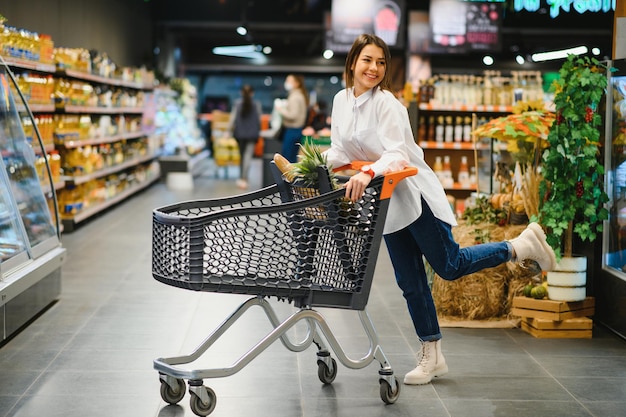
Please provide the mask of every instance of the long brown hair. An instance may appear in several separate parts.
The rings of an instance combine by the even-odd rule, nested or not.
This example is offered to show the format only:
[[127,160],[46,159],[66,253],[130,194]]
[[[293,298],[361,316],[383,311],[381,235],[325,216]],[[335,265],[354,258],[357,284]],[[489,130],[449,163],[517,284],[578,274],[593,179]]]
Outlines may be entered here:
[[241,115],[244,117],[248,115],[252,111],[254,103],[252,98],[253,96],[254,90],[252,86],[246,84],[246,85],[242,86],[241,91],[242,100]]
[[360,54],[364,47],[371,44],[380,47],[384,53],[385,63],[385,73],[382,80],[378,85],[381,89],[392,91],[391,82],[391,54],[388,45],[378,36],[371,34],[361,34],[355,40],[347,56],[344,70],[345,76],[346,87],[351,89],[354,85],[354,74],[352,68],[355,64]]
[[299,74],[294,74],[288,74],[288,76],[290,76],[294,78],[298,84],[298,86],[294,88],[299,89],[302,93],[305,99],[305,102],[308,109],[309,101],[309,96],[305,86],[305,79],[303,75]]

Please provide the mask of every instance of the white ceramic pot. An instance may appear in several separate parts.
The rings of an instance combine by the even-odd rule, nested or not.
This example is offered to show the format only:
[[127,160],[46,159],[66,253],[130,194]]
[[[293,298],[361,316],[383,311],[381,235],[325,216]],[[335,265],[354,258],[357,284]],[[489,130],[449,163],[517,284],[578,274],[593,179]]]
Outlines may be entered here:
[[575,257],[563,257],[557,264],[555,270],[547,272],[548,294],[548,298],[552,300],[563,301],[583,301],[586,297],[586,279],[587,257],[577,256]]

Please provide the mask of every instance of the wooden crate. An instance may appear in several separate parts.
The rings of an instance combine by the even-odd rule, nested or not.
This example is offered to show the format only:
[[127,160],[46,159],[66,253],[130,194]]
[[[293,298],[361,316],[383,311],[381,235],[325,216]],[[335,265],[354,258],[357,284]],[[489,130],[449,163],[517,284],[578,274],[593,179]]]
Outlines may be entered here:
[[568,302],[543,299],[540,300],[527,297],[520,296],[513,298],[511,313],[512,315],[524,318],[532,318],[555,321],[561,321],[574,318],[593,316],[595,308],[595,297],[587,297],[584,301],[572,302]]
[[592,338],[593,321],[585,317],[579,317],[560,321],[532,318],[522,318],[521,325],[522,330],[538,338]]

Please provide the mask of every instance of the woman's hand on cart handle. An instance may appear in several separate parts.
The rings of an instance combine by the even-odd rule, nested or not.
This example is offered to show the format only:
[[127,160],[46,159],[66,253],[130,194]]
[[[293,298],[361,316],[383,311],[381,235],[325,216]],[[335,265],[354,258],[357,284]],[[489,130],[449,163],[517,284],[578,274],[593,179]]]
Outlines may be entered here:
[[353,202],[357,201],[363,196],[366,189],[369,184],[373,178],[371,175],[365,172],[359,172],[351,177],[344,185],[344,187],[346,190],[345,197]]

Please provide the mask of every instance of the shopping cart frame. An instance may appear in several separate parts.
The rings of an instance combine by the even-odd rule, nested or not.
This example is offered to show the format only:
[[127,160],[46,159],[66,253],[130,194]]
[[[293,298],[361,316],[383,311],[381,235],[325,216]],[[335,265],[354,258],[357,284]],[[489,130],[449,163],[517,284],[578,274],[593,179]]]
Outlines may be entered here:
[[[345,202],[343,189],[333,190],[325,168],[320,168],[320,184],[314,197],[302,196],[297,186],[277,175],[277,184],[252,192],[231,197],[183,202],[157,209],[153,213],[153,277],[163,283],[191,290],[254,295],[245,301],[229,316],[189,355],[154,359],[154,368],[159,372],[162,399],[170,404],[177,404],[185,395],[186,379],[189,385],[191,411],[200,416],[209,415],[215,408],[217,396],[211,388],[204,386],[204,379],[230,376],[240,371],[263,351],[279,339],[289,351],[302,352],[313,344],[317,347],[318,378],[325,384],[332,384],[337,374],[337,362],[331,355],[329,347],[344,366],[351,369],[362,369],[376,360],[379,364],[380,397],[387,404],[395,403],[400,393],[400,385],[381,347],[373,324],[365,308],[372,282],[390,196],[395,186],[403,179],[418,172],[414,167],[373,179],[363,200],[353,205]],[[248,224],[236,235],[243,218],[265,226],[273,221],[297,258],[288,265],[289,276],[285,280],[265,279],[244,270],[242,278],[232,271],[233,265],[224,273],[211,274],[211,268],[222,268],[207,258],[213,250],[221,250],[215,244],[207,249],[208,241],[218,235],[217,242],[225,242],[217,230],[222,224],[229,227],[227,237],[235,242],[252,239]],[[262,308],[273,329],[229,366],[212,369],[185,369],[178,365],[189,364],[200,358],[226,331],[254,306]],[[349,357],[335,336],[326,320],[316,307],[356,309],[369,343],[369,349],[363,357],[355,359]],[[331,258],[335,269],[331,276],[341,276],[337,281],[318,277],[311,266],[321,256]],[[269,301],[272,296],[293,303],[298,310],[281,321]],[[307,326],[303,340],[292,341],[286,333],[301,321]],[[350,169],[357,170],[368,162],[356,161],[340,170]],[[351,246],[355,246],[366,252],[352,251]],[[373,255],[362,259],[364,253]]]

